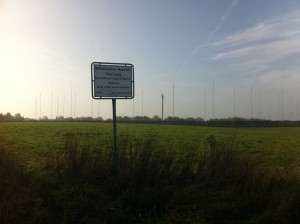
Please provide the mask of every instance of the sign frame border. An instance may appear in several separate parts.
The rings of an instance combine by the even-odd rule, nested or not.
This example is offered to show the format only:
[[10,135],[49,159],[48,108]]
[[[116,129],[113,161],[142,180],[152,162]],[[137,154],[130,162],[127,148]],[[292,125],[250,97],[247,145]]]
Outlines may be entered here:
[[[91,84],[92,98],[95,99],[133,99],[135,95],[134,80],[134,68],[133,64],[129,63],[121,63],[103,62],[92,62],[91,65]],[[115,96],[117,97],[102,97],[104,96],[96,97],[95,94],[95,78],[94,69],[94,65],[106,65],[122,67],[132,67],[132,71],[131,84],[132,89],[131,92],[132,92],[131,96],[127,97]]]

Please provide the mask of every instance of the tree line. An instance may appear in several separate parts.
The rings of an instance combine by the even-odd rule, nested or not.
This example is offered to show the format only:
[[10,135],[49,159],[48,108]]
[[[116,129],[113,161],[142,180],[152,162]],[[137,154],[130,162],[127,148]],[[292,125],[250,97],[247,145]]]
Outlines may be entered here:
[[0,121],[23,121],[26,119],[19,113],[15,114],[14,116],[9,112],[5,113],[7,114],[0,113]]
[[[129,116],[117,116],[117,122],[122,123],[134,123],[157,124],[161,124],[188,125],[206,126],[227,127],[264,127],[287,126],[300,126],[300,121],[292,121],[288,120],[280,121],[275,121],[263,119],[259,119],[251,118],[251,119],[239,117],[221,118],[217,118],[206,120],[200,117],[195,118],[191,117],[186,118],[174,117],[169,116],[163,120],[158,116],[156,115],[152,117],[144,116],[127,117]],[[68,117],[58,116],[53,119],[51,119],[46,116],[44,116],[38,119],[27,118],[23,117],[20,113],[13,115],[9,112],[5,113],[7,114],[0,113],[0,122],[9,122],[32,121],[41,121],[45,122],[50,121],[75,122],[112,122],[112,118],[104,119],[101,117],[95,117],[97,118],[89,117],[78,117],[74,118],[72,117]]]

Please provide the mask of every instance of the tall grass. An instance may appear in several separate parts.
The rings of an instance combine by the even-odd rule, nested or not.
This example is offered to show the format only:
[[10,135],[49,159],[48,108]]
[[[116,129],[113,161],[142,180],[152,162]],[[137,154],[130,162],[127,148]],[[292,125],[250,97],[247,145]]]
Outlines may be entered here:
[[2,139],[0,141],[0,223],[6,224],[11,223],[22,223],[22,218],[26,217],[27,209],[27,204],[30,203],[29,185],[29,181],[27,176],[25,173],[23,168],[18,160],[12,152],[11,154],[11,148],[12,144],[9,143],[3,144]]
[[[300,218],[298,214],[300,209],[300,193],[299,160],[295,160],[283,173],[260,165],[255,158],[240,153],[236,148],[233,141],[227,142],[221,142],[213,136],[207,137],[207,151],[202,153],[195,149],[188,149],[180,154],[174,149],[167,149],[161,145],[157,136],[150,136],[146,138],[129,141],[127,137],[121,136],[118,143],[119,149],[117,166],[115,170],[110,140],[96,145],[83,145],[77,135],[68,132],[65,137],[65,144],[59,152],[49,154],[42,169],[29,174],[20,168],[18,161],[2,147],[0,152],[1,178],[1,204],[0,223],[235,223],[294,223]],[[13,188],[4,187],[6,182],[13,183]],[[9,204],[11,197],[16,199],[14,204]],[[33,195],[29,201],[28,195]],[[36,211],[30,214],[29,210]],[[16,213],[11,211],[20,211]]]

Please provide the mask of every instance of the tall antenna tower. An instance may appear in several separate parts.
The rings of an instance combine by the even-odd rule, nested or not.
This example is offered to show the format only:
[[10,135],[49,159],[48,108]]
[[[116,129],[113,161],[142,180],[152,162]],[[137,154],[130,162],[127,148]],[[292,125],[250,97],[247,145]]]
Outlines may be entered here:
[[282,87],[281,94],[281,119],[283,122],[284,118],[284,94],[283,89]]
[[76,109],[75,111],[76,107],[75,108],[76,104],[76,90],[75,92],[74,105],[73,115],[75,119],[76,114],[75,116],[75,113]]
[[213,85],[213,119],[215,117],[214,112],[214,105],[215,107],[214,102],[214,91],[215,93],[214,88],[214,82]]
[[173,98],[172,111],[172,116],[174,119],[174,78],[173,80]]
[[233,91],[234,97],[233,96],[234,99],[234,103],[233,105],[234,109],[233,107],[234,111],[234,118],[236,118],[236,105],[235,92],[235,87],[234,89],[234,93]]
[[261,114],[261,104],[262,106],[261,101],[261,91],[259,91],[259,119],[262,119]]
[[252,112],[253,108],[253,103],[252,99],[253,101],[252,97],[253,99],[252,94],[253,90],[252,89],[252,85],[251,87],[251,91],[250,95],[251,93],[250,102],[251,100],[250,107],[251,107],[250,110],[251,108],[250,113],[250,119],[254,118],[253,117],[252,114],[253,110]]
[[204,87],[204,104],[203,106],[204,110],[203,108],[204,112],[203,110],[204,116],[203,118],[205,122],[206,118],[206,91]]
[[42,108],[41,105],[42,97],[40,92],[40,117],[39,115],[40,119],[42,115],[41,116],[42,112]]
[[142,118],[144,116],[143,113],[143,85],[142,88]]
[[53,99],[53,92],[52,90],[51,97],[51,120],[52,118],[52,113]]
[[71,90],[71,118],[73,114],[72,111],[73,104],[72,99],[72,87]]
[[63,116],[64,118],[64,114],[65,102],[65,94],[64,92],[63,103]]
[[164,107],[164,94],[161,94],[162,104],[162,122],[164,119],[164,115],[163,117],[164,113],[164,109],[163,111]]
[[37,118],[37,97],[35,95],[35,121]]
[[59,115],[59,97],[57,97],[57,113],[56,117],[60,116]]

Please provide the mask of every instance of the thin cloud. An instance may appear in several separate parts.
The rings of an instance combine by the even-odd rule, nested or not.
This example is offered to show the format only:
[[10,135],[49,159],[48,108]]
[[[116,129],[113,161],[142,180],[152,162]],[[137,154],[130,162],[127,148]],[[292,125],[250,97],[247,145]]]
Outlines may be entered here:
[[281,17],[261,22],[256,25],[255,26],[228,36],[222,40],[213,43],[214,46],[224,46],[228,47],[232,46],[236,46],[252,42],[266,40],[273,40],[276,38],[288,38],[300,34],[299,26],[300,22],[300,17],[297,15],[289,15]]
[[[259,68],[260,71],[264,70],[271,69],[275,63],[279,63],[284,59],[296,54],[300,54],[300,16],[289,15],[287,16],[282,16],[268,21],[262,22],[248,29],[229,36],[217,42],[213,43],[213,46],[224,49],[231,49],[226,51],[219,51],[216,55],[212,57],[212,60],[231,60],[231,68],[243,72],[257,73]],[[285,66],[283,62],[281,66]]]

